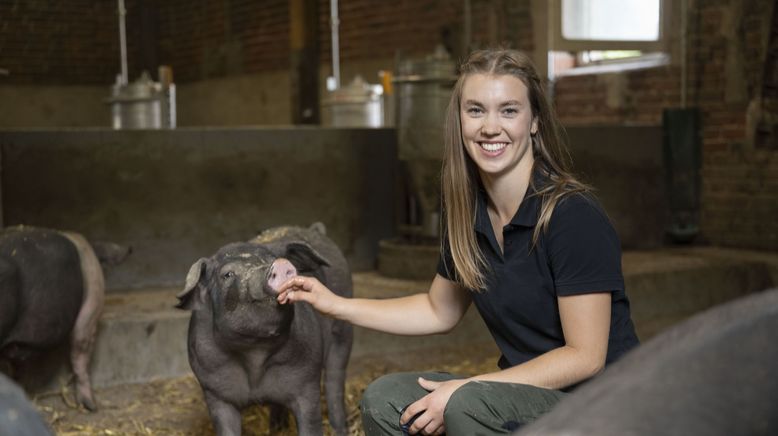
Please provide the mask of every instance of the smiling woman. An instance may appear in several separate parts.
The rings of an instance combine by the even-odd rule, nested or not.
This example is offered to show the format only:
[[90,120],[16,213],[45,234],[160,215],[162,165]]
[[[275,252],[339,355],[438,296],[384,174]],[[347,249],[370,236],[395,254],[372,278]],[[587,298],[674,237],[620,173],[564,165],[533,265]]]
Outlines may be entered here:
[[619,240],[603,210],[584,185],[571,174],[568,154],[560,138],[558,125],[534,68],[525,54],[510,50],[475,51],[462,65],[447,111],[442,186],[445,227],[437,273],[428,292],[399,298],[375,300],[343,298],[333,294],[327,287],[313,278],[297,277],[280,286],[278,300],[283,304],[302,300],[332,317],[377,330],[402,335],[445,334],[457,325],[473,302],[502,352],[497,370],[467,378],[443,373],[403,373],[384,375],[366,388],[361,405],[365,434],[507,434],[552,409],[574,386],[586,381],[637,344],[623,283]]

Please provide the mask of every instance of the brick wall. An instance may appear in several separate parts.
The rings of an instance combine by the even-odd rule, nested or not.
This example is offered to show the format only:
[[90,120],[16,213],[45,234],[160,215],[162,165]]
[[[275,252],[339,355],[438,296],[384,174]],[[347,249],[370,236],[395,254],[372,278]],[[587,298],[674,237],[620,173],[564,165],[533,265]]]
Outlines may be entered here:
[[[778,82],[774,66],[778,65],[776,45],[777,22],[773,2],[769,0],[741,1],[691,1],[688,16],[688,105],[699,107],[702,117],[702,150],[703,154],[701,212],[702,240],[721,245],[776,250],[778,246],[778,149],[776,142],[776,86]],[[662,108],[680,106],[680,69],[678,59],[673,59],[670,66],[612,74],[562,77],[555,85],[555,103],[561,118],[567,124],[638,123],[661,124]]]
[[118,35],[118,21],[115,2],[90,0],[10,0],[0,2],[0,67],[9,70],[10,75],[1,79],[0,83],[31,84],[83,84],[110,83],[120,69]]
[[666,107],[678,107],[680,101],[679,68],[672,66],[667,66],[655,69],[630,71],[621,73],[598,74],[563,77],[554,84],[555,107],[562,122],[571,125],[614,124],[661,124],[662,109]]
[[[775,142],[777,137],[758,139],[755,126],[764,124],[769,116],[763,103],[765,94],[770,94],[768,74],[776,74],[765,69],[765,65],[775,65],[776,51],[767,52],[771,37],[774,48],[778,22],[775,18],[775,7],[772,1],[747,1],[721,5],[706,5],[701,2],[696,30],[696,49],[692,52],[694,69],[689,73],[696,76],[697,101],[704,114],[703,143],[703,177],[702,210],[703,230],[711,242],[722,245],[741,246],[778,250],[778,146]],[[772,131],[778,125],[773,105]],[[732,15],[741,19],[732,22]]]
[[[129,74],[132,81],[145,69],[156,78],[156,67],[161,64],[172,65],[177,83],[289,68],[289,17],[288,0],[165,0],[125,0]],[[10,0],[0,2],[0,68],[11,70],[11,75],[3,79],[3,83],[60,85],[111,84],[120,70],[117,2],[109,0]],[[463,52],[463,31],[462,2],[446,0],[340,0],[339,5],[340,62],[424,55],[431,52],[437,44],[444,44],[455,56]],[[532,50],[530,6],[528,1],[506,0],[472,0],[473,27],[472,38],[475,47],[505,43],[527,50]],[[323,66],[331,64],[330,0],[318,0],[320,59]]]

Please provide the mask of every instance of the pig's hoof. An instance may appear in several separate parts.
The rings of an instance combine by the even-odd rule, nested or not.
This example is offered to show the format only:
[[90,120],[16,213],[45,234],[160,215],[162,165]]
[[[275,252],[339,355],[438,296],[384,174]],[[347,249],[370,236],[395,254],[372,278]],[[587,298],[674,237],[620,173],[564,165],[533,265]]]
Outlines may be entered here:
[[97,406],[95,401],[91,394],[89,395],[84,395],[78,392],[77,397],[78,403],[91,412],[97,411]]

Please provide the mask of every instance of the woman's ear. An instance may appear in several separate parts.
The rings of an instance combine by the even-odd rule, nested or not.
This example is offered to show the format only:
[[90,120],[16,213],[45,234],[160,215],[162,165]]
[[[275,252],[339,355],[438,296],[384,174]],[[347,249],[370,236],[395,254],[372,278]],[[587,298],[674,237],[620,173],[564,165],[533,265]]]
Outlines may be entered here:
[[533,117],[531,124],[531,128],[530,131],[531,135],[533,135],[537,134],[538,128],[538,124],[537,117]]

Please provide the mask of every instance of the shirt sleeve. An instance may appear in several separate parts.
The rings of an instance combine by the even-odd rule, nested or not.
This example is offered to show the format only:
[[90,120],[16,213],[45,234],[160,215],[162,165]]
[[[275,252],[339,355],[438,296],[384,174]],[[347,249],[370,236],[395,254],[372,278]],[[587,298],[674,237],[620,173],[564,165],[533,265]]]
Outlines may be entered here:
[[624,283],[621,266],[621,251],[619,239],[608,217],[594,198],[580,194],[572,194],[560,200],[555,208],[549,224],[548,237],[548,255],[557,295],[562,296],[598,292],[624,291]]
[[442,245],[437,268],[437,273],[444,278],[451,281],[457,281],[457,276],[451,251],[447,235],[445,233],[441,236],[442,240]]

